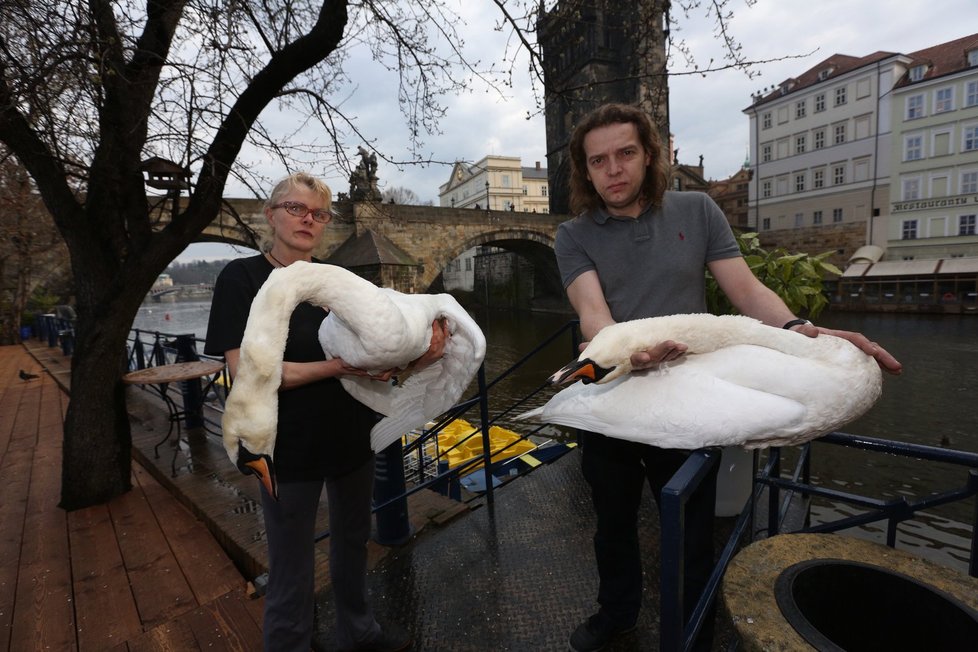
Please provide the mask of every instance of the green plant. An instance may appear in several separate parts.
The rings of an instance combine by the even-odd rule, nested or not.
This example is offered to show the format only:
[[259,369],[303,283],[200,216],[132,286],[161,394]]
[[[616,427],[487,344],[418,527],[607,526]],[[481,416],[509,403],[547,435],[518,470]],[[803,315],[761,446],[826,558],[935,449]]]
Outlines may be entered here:
[[[758,279],[777,294],[795,314],[815,319],[828,303],[823,291],[823,280],[828,274],[841,276],[841,270],[826,260],[833,252],[812,255],[805,253],[790,254],[783,247],[767,251],[761,247],[757,233],[734,233],[747,265]],[[714,314],[737,314],[736,310],[720,289],[715,279],[707,271],[706,276],[706,294],[708,310]]]

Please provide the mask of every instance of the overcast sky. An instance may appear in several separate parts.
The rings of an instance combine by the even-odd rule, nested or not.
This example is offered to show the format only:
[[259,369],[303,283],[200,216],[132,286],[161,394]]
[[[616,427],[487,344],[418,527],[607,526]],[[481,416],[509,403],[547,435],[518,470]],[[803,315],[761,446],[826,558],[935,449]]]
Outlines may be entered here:
[[[746,60],[771,62],[756,64],[754,79],[735,69],[700,75],[676,75],[670,79],[670,123],[680,162],[695,165],[702,154],[706,178],[723,179],[737,171],[748,155],[749,123],[742,111],[751,103],[751,94],[805,71],[835,53],[861,57],[879,50],[907,53],[978,32],[973,0],[942,0],[936,4],[877,0],[759,0],[750,7],[744,0],[733,0],[730,30],[740,42]],[[422,153],[437,161],[476,161],[489,154],[521,157],[524,166],[547,162],[543,115],[536,115],[528,74],[517,75],[508,98],[479,88],[468,94],[443,99],[449,112],[440,125],[441,135],[426,136]],[[396,88],[364,51],[346,64],[358,88],[343,107],[359,116],[361,130],[375,140],[372,146],[396,160],[409,159],[407,135],[396,107]],[[458,25],[472,59],[500,60],[505,47],[505,35],[491,29],[499,10],[489,0],[459,0],[467,25]],[[378,171],[381,188],[402,186],[411,189],[422,199],[438,204],[438,188],[451,173],[448,165],[408,166],[400,170],[381,161]],[[720,65],[722,53],[714,36],[712,21],[703,19],[705,8],[689,16],[673,15],[680,23],[672,39],[685,39],[702,70],[713,61]],[[199,244],[191,246],[178,260],[231,257],[228,246]],[[335,192],[348,191],[348,179],[326,175]],[[680,54],[673,52],[673,74],[684,70]],[[229,185],[226,197],[248,196],[242,190]],[[267,176],[278,179],[286,170],[268,167]],[[350,160],[356,161],[354,144]],[[521,61],[516,70],[527,70]]]

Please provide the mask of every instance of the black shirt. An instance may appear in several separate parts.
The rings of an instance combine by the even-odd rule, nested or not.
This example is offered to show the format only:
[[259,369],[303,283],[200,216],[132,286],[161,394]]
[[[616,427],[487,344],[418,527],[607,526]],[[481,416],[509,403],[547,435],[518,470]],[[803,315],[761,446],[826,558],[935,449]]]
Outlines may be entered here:
[[[279,482],[309,481],[340,476],[360,467],[372,455],[368,433],[376,421],[376,414],[346,393],[338,379],[330,378],[279,392],[278,430],[274,452],[274,464]],[[218,357],[229,350],[240,348],[252,301],[260,288],[274,268],[263,255],[231,261],[222,271],[215,284],[204,352]],[[325,309],[302,302],[291,315],[284,360],[292,362],[322,361],[325,357],[318,340],[318,329],[326,314]]]

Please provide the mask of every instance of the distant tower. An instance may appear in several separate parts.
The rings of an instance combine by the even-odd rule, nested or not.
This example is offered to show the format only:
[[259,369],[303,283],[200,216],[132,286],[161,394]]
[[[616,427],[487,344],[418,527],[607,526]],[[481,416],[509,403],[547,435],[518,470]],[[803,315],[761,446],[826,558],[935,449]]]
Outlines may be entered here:
[[551,213],[569,213],[569,191],[570,162],[567,147],[574,127],[583,116],[601,104],[615,102],[638,106],[647,111],[659,128],[663,144],[669,144],[668,84],[666,74],[666,43],[669,0],[638,0],[634,3],[615,0],[562,0],[547,13],[541,1],[537,32],[542,51],[545,87],[545,111]]

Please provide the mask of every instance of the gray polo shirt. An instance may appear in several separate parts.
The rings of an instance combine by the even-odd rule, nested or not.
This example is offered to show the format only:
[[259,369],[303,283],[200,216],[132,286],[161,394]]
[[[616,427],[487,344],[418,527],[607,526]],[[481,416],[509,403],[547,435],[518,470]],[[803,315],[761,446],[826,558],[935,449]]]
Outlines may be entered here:
[[706,312],[705,295],[705,265],[712,261],[740,256],[739,248],[724,214],[708,195],[698,192],[669,192],[665,193],[661,208],[645,210],[637,219],[613,217],[604,208],[587,212],[559,225],[555,243],[557,262],[565,288],[584,271],[596,270],[613,319],[620,321],[672,314]]

